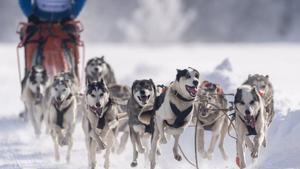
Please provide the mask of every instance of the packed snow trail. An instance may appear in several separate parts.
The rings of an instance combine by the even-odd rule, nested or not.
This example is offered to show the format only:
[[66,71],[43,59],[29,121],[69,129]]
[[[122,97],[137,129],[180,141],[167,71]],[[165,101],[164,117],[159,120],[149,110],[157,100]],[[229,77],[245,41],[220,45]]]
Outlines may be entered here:
[[[158,84],[162,83],[167,84],[175,78],[176,68],[182,68],[190,66],[200,70],[203,79],[207,79],[221,84],[227,93],[232,92],[247,78],[248,74],[255,73],[269,74],[275,89],[275,99],[276,117],[269,131],[268,145],[260,158],[258,165],[260,169],[300,169],[300,146],[299,142],[300,118],[300,110],[296,109],[300,107],[300,95],[296,93],[300,84],[300,80],[297,74],[300,70],[299,46],[278,45],[263,45],[259,46],[249,45],[236,46],[232,45],[205,45],[150,47],[141,46],[103,45],[87,46],[87,57],[105,55],[107,61],[111,64],[120,83],[131,85],[134,79],[145,78],[152,78]],[[53,152],[53,144],[50,136],[43,133],[39,140],[34,136],[32,126],[28,123],[24,123],[18,116],[19,112],[23,110],[23,105],[20,100],[20,86],[18,81],[15,45],[0,45],[0,54],[2,58],[0,65],[0,92],[1,96],[0,101],[1,108],[0,113],[0,169],[82,169],[87,168],[87,153],[85,147],[84,136],[81,126],[81,121],[77,122],[74,138],[74,146],[70,164],[66,164],[65,160],[66,148],[61,151],[61,162],[55,162]],[[236,169],[235,160],[235,141],[227,136],[225,142],[225,148],[231,158],[227,161],[223,161],[218,150],[216,150],[212,161],[203,160],[199,161],[201,169]],[[172,139],[168,144],[162,146],[163,152],[158,161],[159,169],[173,168],[180,169],[192,168],[186,161],[178,162],[173,159],[172,150]],[[120,155],[113,154],[111,158],[111,169],[131,169],[130,164],[132,157],[132,149],[129,141],[124,153]],[[180,143],[189,158],[194,162],[194,152],[193,141],[194,131],[190,127],[182,136]],[[103,156],[98,154],[98,168],[103,168]],[[143,168],[143,158],[141,154],[138,168]],[[210,138],[208,133],[205,140],[206,146]]]

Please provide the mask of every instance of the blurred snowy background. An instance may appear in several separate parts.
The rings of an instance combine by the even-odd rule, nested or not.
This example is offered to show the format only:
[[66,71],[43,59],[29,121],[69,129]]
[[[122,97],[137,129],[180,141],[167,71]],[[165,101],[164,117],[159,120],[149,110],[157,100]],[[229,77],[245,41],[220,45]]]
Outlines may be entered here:
[[[85,26],[84,38],[86,41],[99,42],[134,42],[157,43],[192,42],[300,42],[300,16],[300,0],[88,0],[80,18]],[[25,20],[19,8],[17,0],[0,0],[0,15],[1,27],[0,42],[14,42],[18,38],[15,34],[15,29],[18,23]]]

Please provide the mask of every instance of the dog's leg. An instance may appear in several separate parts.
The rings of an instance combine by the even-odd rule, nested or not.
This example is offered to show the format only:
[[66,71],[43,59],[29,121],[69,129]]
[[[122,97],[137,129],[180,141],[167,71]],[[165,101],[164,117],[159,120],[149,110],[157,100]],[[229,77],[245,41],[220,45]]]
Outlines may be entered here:
[[151,148],[149,156],[150,164],[150,169],[154,169],[156,164],[156,157],[157,149],[159,142],[159,133],[157,123],[155,123],[155,129],[152,137]]
[[219,138],[219,133],[214,133],[213,131],[210,143],[206,156],[206,158],[210,160],[212,159],[212,155],[214,151],[216,144]]
[[174,135],[174,140],[175,138],[173,149],[173,153],[174,157],[177,161],[181,161],[182,159],[181,155],[178,153],[179,140],[180,136],[181,135]]
[[129,137],[129,132],[128,131],[124,131],[121,137],[119,147],[117,151],[118,154],[121,154],[125,149],[126,144]]
[[254,146],[253,150],[251,154],[251,156],[253,159],[257,158],[259,153],[262,146],[262,144],[265,138],[264,134],[261,132],[259,132],[254,138]]
[[203,128],[198,128],[197,139],[198,151],[203,158],[205,156],[204,143],[204,132]]
[[52,137],[54,145],[54,152],[55,160],[58,161],[60,160],[59,149],[58,140],[56,139],[58,139],[54,130],[51,130],[50,133]]
[[37,138],[39,137],[41,133],[37,125],[36,118],[36,113],[37,113],[35,108],[33,106],[35,105],[30,105],[29,107],[31,108],[27,109],[30,111],[28,112],[29,118],[33,126],[34,131]]
[[105,158],[104,167],[105,169],[109,169],[110,165],[110,163],[109,159],[111,151],[111,147],[110,146],[106,149]]
[[131,165],[131,167],[136,167],[137,165],[138,151],[137,152],[136,138],[135,134],[136,134],[133,130],[135,129],[131,128],[130,129],[130,136],[132,144],[133,150],[133,159]]
[[157,119],[158,123],[156,124],[161,124],[157,126],[159,137],[160,143],[165,144],[167,143],[167,140],[166,135],[164,129],[164,124],[163,120],[161,120]]
[[244,151],[245,137],[244,135],[239,135],[239,134],[238,132],[237,145],[237,153],[239,161],[239,164],[238,164],[240,168],[241,169],[242,169],[246,168],[245,157]]
[[105,144],[99,136],[99,135],[96,134],[95,129],[91,129],[93,130],[90,132],[90,137],[91,137],[95,140],[98,145],[98,148],[101,150],[105,149],[106,145]]
[[88,146],[88,154],[89,168],[91,169],[95,169],[96,167],[96,151],[97,147],[96,145],[97,143],[90,137],[89,136],[87,140],[88,144],[87,142]]
[[228,124],[229,126],[228,121],[226,118],[222,127],[220,135],[219,148],[220,151],[224,160],[228,160],[228,156],[224,148],[224,143],[225,137],[228,131]]

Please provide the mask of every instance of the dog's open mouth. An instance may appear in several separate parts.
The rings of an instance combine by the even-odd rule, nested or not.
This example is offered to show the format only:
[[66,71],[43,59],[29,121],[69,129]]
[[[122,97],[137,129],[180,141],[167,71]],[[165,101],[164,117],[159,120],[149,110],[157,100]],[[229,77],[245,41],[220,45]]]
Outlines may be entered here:
[[93,106],[89,106],[89,108],[97,117],[101,117],[102,115],[102,108],[101,107]]
[[252,126],[250,127],[255,128],[255,118],[249,114],[248,113],[245,117],[245,121],[247,125]]
[[142,96],[138,96],[138,99],[144,104],[146,104],[148,100],[150,97],[150,95],[146,96],[148,95],[140,95]]
[[194,97],[195,97],[198,91],[198,88],[194,86],[190,86],[186,85],[186,89],[191,96]]

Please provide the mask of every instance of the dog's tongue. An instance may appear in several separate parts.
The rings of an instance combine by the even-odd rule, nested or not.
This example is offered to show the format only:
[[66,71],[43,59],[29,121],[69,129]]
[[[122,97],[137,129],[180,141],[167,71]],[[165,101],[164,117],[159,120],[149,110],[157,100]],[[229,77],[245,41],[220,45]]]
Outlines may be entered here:
[[197,88],[195,87],[191,87],[190,90],[193,94],[196,94],[197,92]]
[[265,91],[263,90],[259,90],[260,97],[261,95],[263,97],[265,95]]

